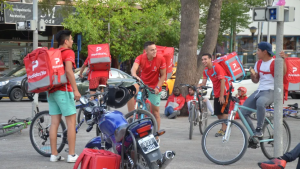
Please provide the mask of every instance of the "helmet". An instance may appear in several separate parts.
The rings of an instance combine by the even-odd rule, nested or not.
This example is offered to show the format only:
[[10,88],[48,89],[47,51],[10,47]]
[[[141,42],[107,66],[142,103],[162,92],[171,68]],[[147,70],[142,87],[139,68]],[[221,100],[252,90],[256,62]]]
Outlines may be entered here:
[[247,91],[248,90],[244,87],[239,87],[238,90],[240,90],[242,95],[242,96],[246,95]]
[[108,87],[108,91],[107,102],[106,102],[109,107],[118,108],[122,107],[134,96],[136,92],[136,89],[133,84],[132,86],[126,87],[110,86]]

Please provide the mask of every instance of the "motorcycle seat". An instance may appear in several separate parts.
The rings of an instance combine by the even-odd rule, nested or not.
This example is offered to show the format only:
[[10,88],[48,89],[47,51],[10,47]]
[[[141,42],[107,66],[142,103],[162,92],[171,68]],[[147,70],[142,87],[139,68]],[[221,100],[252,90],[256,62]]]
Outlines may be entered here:
[[290,107],[294,107],[292,108],[298,109],[298,103],[294,103],[296,104],[291,104],[287,105]]
[[119,127],[115,130],[115,136],[116,142],[118,142],[122,141],[122,140],[126,133],[126,129],[128,125],[129,124],[124,124],[126,125],[123,125]]

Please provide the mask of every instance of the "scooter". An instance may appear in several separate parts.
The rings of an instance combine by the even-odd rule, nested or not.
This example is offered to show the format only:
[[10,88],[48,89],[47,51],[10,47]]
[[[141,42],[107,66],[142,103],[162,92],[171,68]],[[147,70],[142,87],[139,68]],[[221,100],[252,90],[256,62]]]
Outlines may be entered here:
[[[153,126],[153,119],[149,117],[144,118],[130,123],[126,120],[121,112],[116,110],[110,111],[105,110],[105,102],[98,107],[94,108],[91,112],[91,116],[90,123],[87,129],[88,132],[92,130],[95,123],[100,131],[100,136],[95,137],[86,144],[86,148],[99,149],[103,149],[111,151],[121,156],[121,169],[130,169],[134,168],[141,169],[165,169],[175,156],[175,152],[171,151],[167,151],[162,155],[160,151],[160,147],[157,142],[155,138],[162,135],[166,132],[163,129],[155,133],[152,132]],[[79,101],[83,104],[88,104],[88,97],[81,97]],[[104,97],[108,94],[104,92]]]

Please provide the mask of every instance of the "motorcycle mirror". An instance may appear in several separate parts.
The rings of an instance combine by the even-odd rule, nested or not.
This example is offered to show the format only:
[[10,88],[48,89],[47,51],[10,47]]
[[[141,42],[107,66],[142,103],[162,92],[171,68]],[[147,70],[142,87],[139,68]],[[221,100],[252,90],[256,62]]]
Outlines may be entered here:
[[81,104],[85,104],[84,105],[88,103],[88,98],[87,98],[84,96],[83,95],[80,99]]

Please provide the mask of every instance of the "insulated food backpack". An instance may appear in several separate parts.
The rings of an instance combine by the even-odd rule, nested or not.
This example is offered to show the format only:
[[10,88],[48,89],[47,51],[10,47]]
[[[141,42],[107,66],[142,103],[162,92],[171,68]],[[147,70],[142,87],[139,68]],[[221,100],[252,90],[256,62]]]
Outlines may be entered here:
[[245,71],[241,62],[236,52],[232,52],[234,53],[231,53],[222,57],[220,57],[213,61],[213,63],[218,63],[225,71],[227,75],[228,80],[233,82],[237,81],[237,79],[241,77],[245,77]]
[[30,53],[23,59],[24,61],[25,66],[27,74],[28,82],[28,91],[32,93],[38,93],[48,91],[54,87],[60,86],[67,83],[67,78],[65,72],[64,66],[61,55],[62,52],[71,49],[53,49],[53,48],[49,50],[46,48],[38,48]]
[[109,47],[109,44],[98,44],[94,45],[88,45],[88,62],[90,70],[95,71],[109,71],[111,66],[111,59]]

